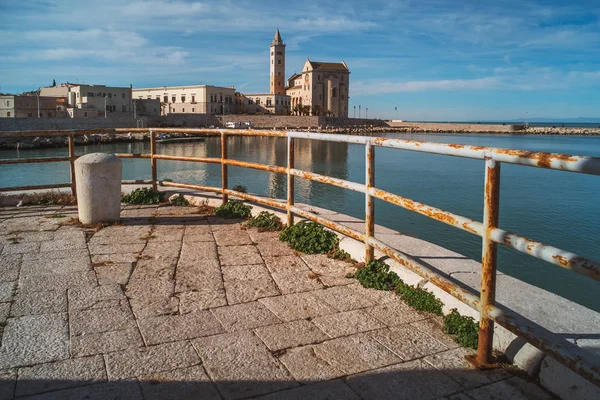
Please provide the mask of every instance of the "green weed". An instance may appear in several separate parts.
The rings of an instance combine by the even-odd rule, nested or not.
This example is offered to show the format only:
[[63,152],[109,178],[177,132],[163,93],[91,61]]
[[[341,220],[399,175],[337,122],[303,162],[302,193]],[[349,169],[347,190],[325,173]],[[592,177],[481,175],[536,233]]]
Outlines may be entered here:
[[126,195],[122,198],[122,202],[130,204],[143,204],[141,205],[158,204],[163,200],[164,196],[164,192],[156,191],[149,188],[138,188],[131,192],[130,194]]
[[244,204],[243,202],[235,200],[229,200],[228,202],[215,209],[215,215],[224,218],[228,219],[239,218],[247,218],[251,216],[251,211],[252,207]]
[[373,260],[362,268],[357,269],[355,273],[347,275],[348,277],[357,279],[364,288],[373,288],[379,290],[394,290],[400,281],[401,281],[397,274],[389,271],[389,266],[382,261],[378,260]]
[[170,203],[174,206],[188,206],[190,205],[189,201],[182,195],[180,194],[170,199]]
[[443,303],[433,295],[433,293],[421,288],[412,286],[407,284],[400,279],[396,288],[396,293],[399,294],[406,303],[417,311],[423,311],[432,313],[436,315],[443,315],[442,311]]
[[453,309],[450,314],[446,315],[444,318],[444,332],[454,336],[454,340],[462,346],[468,348],[477,349],[479,324],[475,322],[474,318],[460,315],[456,309]]
[[309,221],[302,221],[284,229],[280,235],[280,240],[289,243],[290,247],[298,251],[308,254],[326,254],[338,248],[339,240],[336,234],[325,229],[319,224]]
[[257,216],[250,218],[246,224],[246,226],[251,227],[256,227],[260,230],[267,231],[278,231],[283,229],[283,224],[280,218],[274,214],[266,211],[261,211]]

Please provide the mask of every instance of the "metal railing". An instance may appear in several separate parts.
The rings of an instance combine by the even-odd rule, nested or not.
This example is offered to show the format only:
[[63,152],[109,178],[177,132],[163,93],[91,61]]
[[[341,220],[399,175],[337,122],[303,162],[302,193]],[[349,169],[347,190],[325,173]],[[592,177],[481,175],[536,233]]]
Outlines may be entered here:
[[[497,323],[517,335],[525,338],[532,344],[596,384],[600,384],[600,367],[592,360],[586,359],[586,353],[578,347],[540,326],[509,310],[499,308],[495,303],[497,252],[497,244],[505,246],[598,281],[600,280],[600,263],[501,229],[498,225],[500,178],[500,164],[507,163],[595,175],[600,175],[600,158],[475,146],[423,142],[388,138],[280,131],[159,128],[157,129],[119,128],[80,131],[36,131],[0,133],[0,137],[12,136],[21,137],[67,135],[70,156],[62,157],[0,160],[0,164],[47,162],[69,162],[71,167],[71,182],[64,184],[0,188],[0,192],[19,190],[46,189],[52,187],[70,187],[75,196],[74,162],[76,158],[74,150],[74,136],[92,133],[113,133],[146,132],[150,133],[150,154],[115,154],[121,158],[150,158],[152,173],[151,181],[123,181],[123,183],[150,183],[157,190],[157,160],[164,160],[221,164],[222,178],[220,187],[215,187],[172,182],[159,182],[162,186],[200,190],[222,194],[223,203],[227,202],[229,195],[287,211],[287,225],[293,224],[295,214],[365,243],[365,262],[373,261],[375,248],[480,313],[479,338],[477,353],[470,361],[479,368],[492,364],[493,326]],[[382,190],[375,187],[375,146],[484,160],[485,164],[485,181],[483,222],[477,221]],[[478,236],[482,237],[482,265],[480,295],[475,294],[409,256],[394,249],[374,237],[374,198],[388,202]],[[294,206],[294,177],[299,177],[347,189],[365,194],[365,234]],[[365,145],[365,185],[297,169],[294,165],[294,143],[295,139],[321,140]],[[228,135],[287,137],[287,167],[282,167],[229,159],[227,153],[227,139]],[[287,202],[235,191],[228,188],[228,165],[287,174]],[[163,132],[221,136],[221,158],[210,158],[172,156],[156,153],[156,134]]]

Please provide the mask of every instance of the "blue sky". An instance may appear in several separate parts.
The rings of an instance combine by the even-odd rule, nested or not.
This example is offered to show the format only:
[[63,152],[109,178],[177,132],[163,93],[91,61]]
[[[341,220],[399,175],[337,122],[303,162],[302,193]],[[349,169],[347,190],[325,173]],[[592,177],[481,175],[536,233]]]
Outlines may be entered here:
[[243,92],[267,92],[269,80],[268,47],[278,26],[287,45],[286,76],[300,70],[307,57],[316,61],[346,61],[351,70],[350,109],[361,104],[363,117],[367,107],[369,117],[417,120],[495,120],[540,117],[600,117],[600,1],[457,1],[445,0],[389,1],[317,1],[284,2],[251,0],[194,1],[176,0],[127,1],[41,0],[14,1],[0,0],[0,33],[4,39],[0,44],[0,91],[16,93],[51,84],[52,80],[138,87],[199,84],[233,85]]

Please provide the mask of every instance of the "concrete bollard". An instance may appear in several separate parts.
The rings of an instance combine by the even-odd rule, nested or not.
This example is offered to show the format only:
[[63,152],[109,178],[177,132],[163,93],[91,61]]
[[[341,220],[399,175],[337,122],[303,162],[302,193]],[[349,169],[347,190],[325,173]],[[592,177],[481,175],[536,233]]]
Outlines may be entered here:
[[74,162],[75,170],[77,199],[79,219],[82,224],[90,224],[101,222],[119,221],[120,215],[122,169],[122,161],[114,155],[99,153],[90,153],[79,158]]

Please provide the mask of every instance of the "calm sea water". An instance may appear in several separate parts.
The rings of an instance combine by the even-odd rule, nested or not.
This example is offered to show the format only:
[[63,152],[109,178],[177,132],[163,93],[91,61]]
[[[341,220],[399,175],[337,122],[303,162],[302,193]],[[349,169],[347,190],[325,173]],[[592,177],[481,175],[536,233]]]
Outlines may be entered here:
[[[500,227],[596,260],[600,260],[600,177],[505,164],[502,168]],[[376,187],[477,220],[482,220],[484,170],[483,161],[381,148],[376,148]],[[499,269],[512,276],[570,299],[600,312],[600,284],[560,268],[500,246],[499,253]],[[387,136],[407,139],[466,144],[595,156],[600,156],[600,137],[409,134],[387,134]],[[443,246],[476,260],[480,260],[481,248],[480,238],[378,200],[376,200],[376,223]],[[364,184],[364,146],[300,140],[296,152],[297,168],[304,169]],[[364,198],[362,194],[296,178],[296,201],[331,209],[360,218],[364,217]],[[49,164],[5,165],[0,168],[0,187],[69,182],[69,172],[67,163]],[[284,166],[286,161],[286,140],[271,138],[233,137],[228,140],[230,158]],[[175,181],[220,186],[220,165],[162,161],[158,162],[160,179],[170,178]],[[286,180],[284,175],[230,167],[229,185],[246,185],[251,193],[285,198]],[[185,156],[220,157],[219,138],[208,138],[205,142],[159,145],[160,153]],[[93,152],[149,152],[149,143],[130,143],[77,147],[78,154]],[[151,179],[149,160],[124,160],[124,179]],[[0,158],[66,155],[66,148],[22,151],[0,151]]]

